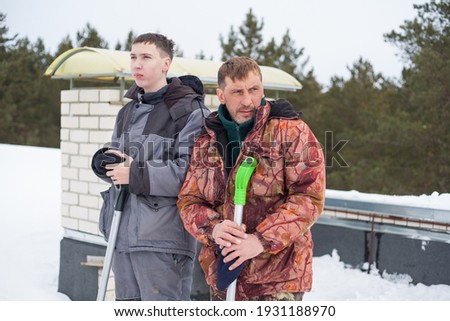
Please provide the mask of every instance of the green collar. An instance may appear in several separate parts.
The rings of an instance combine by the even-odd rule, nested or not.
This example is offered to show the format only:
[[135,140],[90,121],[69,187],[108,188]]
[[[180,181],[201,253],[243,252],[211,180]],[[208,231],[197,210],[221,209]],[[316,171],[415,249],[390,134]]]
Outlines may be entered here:
[[[239,124],[233,121],[225,105],[221,104],[218,109],[218,116],[226,131],[228,140],[228,144],[226,145],[226,149],[225,156],[227,167],[230,165],[233,166],[235,163],[239,154],[240,154],[241,144],[245,139],[249,132],[253,129],[255,122],[255,117],[243,123]],[[266,102],[264,97],[261,101],[261,106],[265,106]]]
[[254,123],[254,118],[251,119],[243,123],[239,124],[232,120],[230,115],[228,111],[225,106],[226,105],[221,104],[218,109],[218,116],[227,132],[227,137],[228,135],[229,142],[240,142],[244,140],[247,135],[253,127]]

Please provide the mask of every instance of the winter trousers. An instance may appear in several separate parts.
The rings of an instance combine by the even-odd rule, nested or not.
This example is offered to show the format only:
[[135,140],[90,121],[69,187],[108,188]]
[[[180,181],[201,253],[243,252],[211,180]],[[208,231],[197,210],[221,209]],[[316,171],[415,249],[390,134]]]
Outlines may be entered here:
[[[293,293],[287,292],[280,292],[282,293],[277,293],[257,296],[251,298],[247,300],[249,301],[301,301],[303,300],[304,292],[297,292]],[[222,301],[226,300],[226,292],[214,292],[214,290],[210,289],[210,300],[213,301]]]
[[181,300],[189,302],[191,292],[193,272],[193,259],[186,255],[146,251],[136,252],[123,252],[115,251],[112,265],[112,269],[114,273],[116,300],[120,301],[125,300],[163,301]]

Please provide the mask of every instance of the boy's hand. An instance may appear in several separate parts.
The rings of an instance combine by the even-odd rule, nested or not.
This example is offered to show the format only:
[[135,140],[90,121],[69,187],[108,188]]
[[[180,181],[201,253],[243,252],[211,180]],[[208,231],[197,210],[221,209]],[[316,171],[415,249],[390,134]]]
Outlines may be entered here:
[[116,155],[125,159],[125,161],[121,163],[113,164],[109,164],[104,167],[108,170],[107,171],[106,175],[112,179],[113,184],[118,185],[129,185],[129,178],[130,166],[133,161],[133,158],[119,151],[115,150],[109,150],[105,153],[112,153]]

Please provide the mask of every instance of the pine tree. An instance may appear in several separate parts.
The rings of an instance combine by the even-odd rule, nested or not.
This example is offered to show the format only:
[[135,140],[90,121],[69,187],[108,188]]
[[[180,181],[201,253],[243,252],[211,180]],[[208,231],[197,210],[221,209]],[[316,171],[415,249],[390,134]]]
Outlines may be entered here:
[[4,17],[1,22],[2,42],[1,62],[0,81],[1,88],[0,95],[0,141],[4,143],[55,147],[59,147],[59,100],[60,84],[42,76],[46,68],[54,58],[46,50],[43,42],[40,38],[33,45],[27,38],[7,37],[7,29]]
[[73,48],[72,40],[71,40],[69,35],[66,36],[66,37],[62,39],[57,48],[54,58],[58,57],[59,55]]
[[119,42],[118,41],[115,47],[115,50],[131,51],[131,48],[133,40],[138,36],[131,30],[130,30],[124,43],[122,44]]
[[88,47],[103,48],[107,49],[108,48],[108,44],[98,33],[96,29],[92,27],[88,22],[85,27],[81,30],[77,32],[76,39],[77,46],[81,47],[88,46]]
[[246,16],[246,19],[239,28],[239,33],[237,34],[231,26],[226,43],[222,35],[220,35],[220,42],[223,50],[222,59],[224,61],[234,56],[247,56],[259,62],[261,58],[262,50],[262,40],[263,42],[262,30],[264,26],[264,21],[258,22],[257,18],[253,14],[251,8]]
[[403,85],[401,91],[403,103],[402,112],[408,114],[408,122],[409,136],[417,138],[414,148],[410,153],[410,157],[415,159],[413,171],[414,185],[417,192],[424,193],[430,193],[434,191],[445,192],[450,192],[450,155],[447,151],[450,144],[450,15],[450,2],[446,1],[433,2],[413,6],[418,12],[418,16],[411,21],[407,21],[400,27],[401,31],[393,31],[386,35],[386,39],[400,48],[407,66],[403,69],[402,77]]

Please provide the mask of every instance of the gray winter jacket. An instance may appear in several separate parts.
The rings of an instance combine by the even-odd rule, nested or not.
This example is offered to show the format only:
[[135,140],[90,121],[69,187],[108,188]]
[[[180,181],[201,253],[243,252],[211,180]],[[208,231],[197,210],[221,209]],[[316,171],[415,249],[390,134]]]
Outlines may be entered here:
[[[117,117],[110,148],[119,150],[134,158],[130,168],[129,195],[124,207],[116,245],[118,251],[138,251],[145,250],[189,255],[192,259],[195,255],[195,240],[184,228],[180,219],[176,203],[178,194],[185,177],[195,136],[200,132],[204,117],[210,113],[203,103],[203,87],[199,79],[193,76],[185,76],[168,79],[169,84],[156,93],[144,93],[139,87],[133,86],[125,96],[133,99],[120,110]],[[117,191],[112,185],[108,190],[101,193],[104,201],[100,214],[99,228],[107,240],[109,236]],[[96,174],[103,179],[111,183],[107,176]]]

